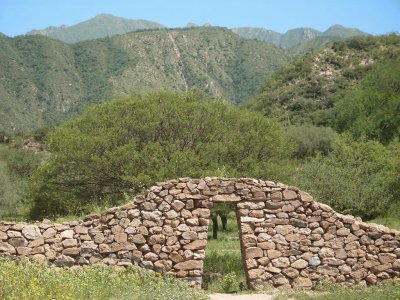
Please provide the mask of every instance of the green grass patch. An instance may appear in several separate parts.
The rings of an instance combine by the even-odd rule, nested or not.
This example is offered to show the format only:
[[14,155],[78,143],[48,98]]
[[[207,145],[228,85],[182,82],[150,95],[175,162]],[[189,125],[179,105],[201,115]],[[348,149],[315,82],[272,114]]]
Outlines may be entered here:
[[399,217],[391,216],[383,216],[374,219],[371,221],[370,222],[372,223],[381,224],[388,227],[393,229],[400,230],[400,221]]
[[208,240],[204,264],[203,288],[209,292],[239,292],[247,290],[246,280],[244,270],[241,254],[239,236],[235,213],[231,211],[228,216],[227,231],[220,230],[218,233],[218,239],[212,239],[212,223],[211,221],[209,227]]
[[138,267],[134,267],[123,270],[117,270],[108,266],[96,266],[81,268],[57,269],[36,263],[21,261],[13,261],[0,257],[0,299],[8,300],[15,299],[39,300],[46,299],[83,299],[148,299],[159,300],[176,299],[208,299],[207,295],[201,291],[191,288],[183,281],[173,278],[153,273]]
[[394,204],[389,210],[386,215],[382,216],[380,216],[370,221],[370,222],[384,225],[390,228],[400,230],[400,217],[399,219],[400,213],[400,204]]
[[300,291],[296,291],[284,292],[278,295],[273,299],[278,300],[284,300],[288,299],[299,300],[336,300],[340,299],[351,300],[396,300],[400,299],[400,286],[399,282],[392,281],[387,283],[383,283],[368,287],[360,286],[346,287],[340,284],[328,283],[321,283],[314,292]]

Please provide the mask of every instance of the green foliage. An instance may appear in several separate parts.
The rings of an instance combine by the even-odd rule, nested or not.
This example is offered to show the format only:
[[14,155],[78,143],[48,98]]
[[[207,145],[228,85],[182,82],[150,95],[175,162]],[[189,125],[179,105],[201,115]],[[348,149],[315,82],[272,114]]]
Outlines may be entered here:
[[47,135],[53,128],[49,126],[45,126],[37,129],[33,132],[33,137],[35,141],[44,143]]
[[[217,272],[223,274],[228,274],[232,272],[239,275],[243,272],[243,264],[241,256],[240,249],[239,241],[237,240],[234,242],[228,242],[224,239],[219,238],[219,239],[216,243],[209,239],[208,243],[205,264],[204,268],[204,272]],[[219,242],[222,246],[216,246]],[[212,248],[220,248],[218,250]],[[230,249],[227,248],[230,246]]]
[[91,299],[153,299],[157,300],[178,299],[208,299],[207,295],[201,291],[191,288],[183,281],[170,277],[159,275],[138,267],[129,268],[123,271],[119,271],[107,266],[97,266],[73,269],[69,268],[57,270],[46,265],[21,261],[17,262],[0,257],[0,298],[6,300],[27,299],[31,300],[54,299],[82,300]]
[[235,272],[230,272],[223,277],[222,280],[221,286],[224,292],[227,293],[237,290],[238,286],[238,282],[237,281]]
[[284,292],[278,295],[273,299],[280,300],[290,299],[297,300],[335,300],[339,299],[354,300],[373,300],[377,299],[382,300],[398,300],[400,297],[400,285],[394,281],[390,281],[385,283],[381,283],[376,285],[367,287],[358,285],[351,287],[347,287],[343,285],[335,283],[322,283],[316,288],[315,292],[296,291]]
[[[388,129],[388,135],[392,135],[397,120],[391,116],[398,114],[398,66],[400,59],[400,37],[393,35],[376,37],[355,37],[344,41],[336,42],[329,47],[314,53],[309,53],[296,59],[276,72],[267,77],[259,94],[246,102],[244,106],[262,112],[267,116],[275,117],[283,124],[290,125],[313,124],[319,126],[329,126],[344,130],[354,118],[351,109],[356,109],[359,105],[357,99],[371,97],[370,101],[365,98],[364,103],[377,103],[373,105],[381,105],[377,111],[377,118],[381,118],[380,127]],[[341,99],[344,104],[340,112],[343,116],[338,125],[335,120],[336,116],[334,108]],[[353,89],[360,89],[366,93],[355,92],[356,97],[351,93]],[[363,113],[367,117],[375,113]],[[357,117],[362,113],[357,112]],[[348,122],[346,117],[350,117]]]
[[311,125],[302,125],[300,126],[290,126],[285,128],[286,132],[292,139],[296,141],[297,147],[296,154],[295,152],[296,157],[302,159],[308,157],[315,156],[317,153],[326,154],[332,149],[332,144],[337,137],[337,133],[332,129],[328,127],[318,127]]
[[305,162],[299,171],[296,181],[302,189],[315,196],[317,200],[332,206],[338,212],[360,216],[365,219],[369,219],[384,215],[391,207],[399,204],[400,194],[400,162],[398,154],[398,142],[391,148],[386,147],[378,142],[364,139],[354,140],[348,136],[341,136],[333,145],[332,151],[326,156],[320,155]]
[[239,109],[224,103],[207,100],[205,96],[195,91],[186,94],[169,92],[154,93],[105,103],[91,108],[80,117],[68,122],[49,134],[47,146],[54,154],[48,161],[35,175],[32,182],[34,205],[31,217],[39,217],[78,212],[91,202],[117,201],[125,193],[137,192],[155,182],[177,177],[190,176],[195,178],[213,175],[219,168],[224,167],[227,173],[236,176],[285,179],[287,169],[285,169],[292,153],[292,145],[283,133],[277,123],[258,114]]
[[391,206],[389,210],[382,215],[379,216],[375,218],[370,221],[371,223],[380,224],[381,224],[388,227],[393,229],[400,230],[400,220],[398,216],[400,215],[400,204],[396,203]]
[[303,55],[309,52],[314,52],[324,48],[330,47],[333,42],[337,42],[343,40],[343,38],[342,37],[334,36],[320,36],[316,37],[293,46],[289,49],[290,53],[295,56],[299,55]]
[[29,176],[34,172],[43,159],[43,155],[24,150],[15,149],[0,145],[0,219],[20,219],[27,213],[28,181]]
[[357,138],[364,135],[371,139],[376,139],[384,143],[388,143],[395,138],[400,138],[400,61],[386,61],[375,64],[372,69],[362,81],[357,89],[338,102],[335,108],[336,116],[335,121],[337,129],[341,132],[348,130],[353,136]]

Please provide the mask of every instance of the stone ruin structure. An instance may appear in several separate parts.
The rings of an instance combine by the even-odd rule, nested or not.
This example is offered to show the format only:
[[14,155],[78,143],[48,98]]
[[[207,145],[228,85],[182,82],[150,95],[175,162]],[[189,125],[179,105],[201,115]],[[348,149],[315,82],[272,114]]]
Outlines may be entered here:
[[91,214],[81,221],[55,224],[48,221],[32,224],[0,222],[0,254],[11,256],[23,256],[58,266],[88,265],[99,263],[115,266],[129,266],[135,264],[151,270],[163,272],[185,279],[193,286],[201,286],[210,214],[214,202],[231,202],[235,204],[244,267],[249,287],[254,288],[264,285],[312,288],[313,284],[324,277],[333,282],[374,284],[378,281],[400,277],[400,232],[378,225],[363,223],[361,219],[336,213],[329,206],[314,201],[310,195],[296,188],[273,182],[246,178],[238,179],[214,178],[196,179],[183,178],[158,183],[126,205],[110,209],[102,215]]

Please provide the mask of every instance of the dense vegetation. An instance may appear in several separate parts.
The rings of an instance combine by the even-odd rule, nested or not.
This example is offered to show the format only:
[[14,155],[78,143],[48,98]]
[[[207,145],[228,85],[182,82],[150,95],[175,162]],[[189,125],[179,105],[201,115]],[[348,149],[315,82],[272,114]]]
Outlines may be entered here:
[[[399,65],[400,57],[400,37],[395,35],[376,37],[358,37],[335,43],[331,46],[315,53],[311,52],[295,60],[267,78],[261,90],[260,94],[246,102],[245,106],[262,112],[267,116],[278,118],[281,122],[288,125],[311,124],[319,126],[330,126],[336,128],[335,119],[337,114],[334,108],[338,101],[346,97],[350,101],[342,100],[348,102],[357,103],[349,93],[354,90],[361,89],[368,93],[373,90],[381,92],[384,99],[384,93],[390,93],[393,99],[387,100],[390,104],[395,103],[398,96],[398,88],[399,68],[392,65]],[[383,104],[375,108],[382,111],[377,115],[382,115],[386,108]],[[385,86],[384,81],[390,78],[390,82]],[[344,127],[339,130],[344,131]],[[370,86],[373,81],[374,85]]]
[[307,160],[299,170],[296,183],[316,197],[320,201],[330,205],[340,212],[359,216],[367,220],[384,215],[388,212],[400,208],[400,164],[399,153],[400,145],[398,141],[393,142],[388,148],[376,141],[364,139],[354,140],[351,136],[343,135],[334,142],[331,151],[326,155],[318,155]]
[[216,174],[222,166],[226,173],[232,176],[271,178],[283,178],[288,177],[286,165],[291,156],[292,149],[291,144],[276,122],[265,118],[260,114],[248,112],[228,104],[209,100],[200,92],[194,91],[187,93],[156,93],[108,102],[87,110],[81,117],[65,123],[48,136],[47,147],[54,154],[35,174],[32,182],[34,206],[32,212],[34,218],[79,212],[87,204],[104,204],[107,200],[115,203],[115,199],[120,199],[124,193],[137,193],[140,189],[156,182],[176,177],[189,176],[194,178]]
[[255,94],[266,75],[278,68],[288,61],[288,55],[283,51],[266,42],[244,40],[226,28],[195,28],[175,30],[164,29],[148,31],[134,32],[113,37],[82,42],[71,45],[39,35],[33,35],[10,38],[0,34],[0,98],[2,102],[0,109],[0,130],[15,131],[29,131],[48,125],[59,124],[68,118],[77,115],[90,104],[120,96],[130,96],[144,91],[165,90],[175,90],[186,91],[192,87],[196,87],[206,92],[209,96],[228,99],[234,102],[239,102]]
[[134,267],[121,271],[105,266],[98,266],[73,269],[60,269],[50,268],[46,265],[21,261],[17,263],[4,258],[0,257],[0,298],[10,300],[21,299],[25,300],[60,299],[75,300],[80,299],[84,300],[89,299],[147,299],[162,300],[175,299],[179,300],[190,299],[208,299],[207,295],[202,292],[189,287],[185,282],[166,276],[160,276],[138,267]]
[[400,138],[400,60],[386,60],[382,62],[376,63],[361,81],[355,90],[349,93],[337,102],[334,110],[335,118],[333,125],[339,132],[348,131],[355,137],[358,138],[365,136],[369,139],[374,139],[386,144],[396,138]]
[[37,169],[44,157],[43,153],[36,153],[29,151],[15,148],[0,144],[0,219],[17,219],[28,213],[29,204],[28,200],[29,196],[28,181],[32,173]]

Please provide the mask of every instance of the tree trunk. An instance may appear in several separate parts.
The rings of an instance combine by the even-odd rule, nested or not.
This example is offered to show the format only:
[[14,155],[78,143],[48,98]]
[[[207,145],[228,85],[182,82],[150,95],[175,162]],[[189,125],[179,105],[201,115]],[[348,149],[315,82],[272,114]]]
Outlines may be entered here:
[[212,216],[213,228],[213,234],[212,238],[215,239],[219,238],[218,237],[218,215],[216,214]]
[[222,226],[223,231],[226,231],[227,229],[227,215],[225,213],[221,213],[220,215]]

